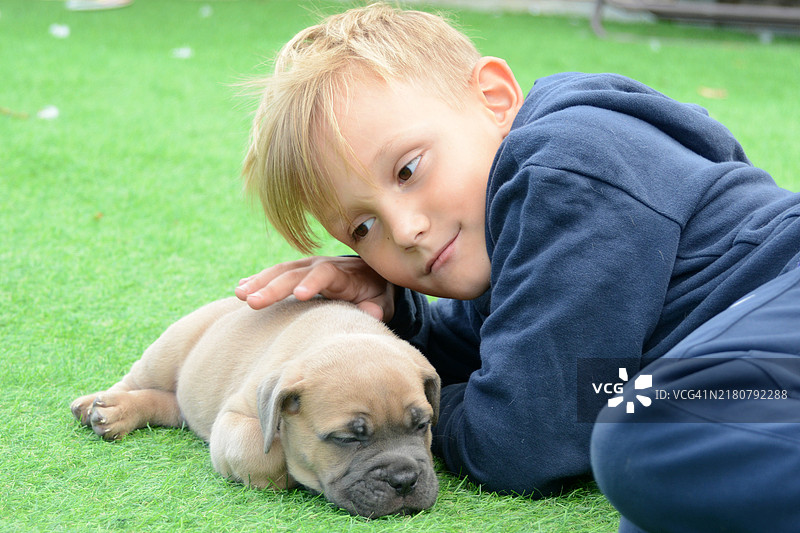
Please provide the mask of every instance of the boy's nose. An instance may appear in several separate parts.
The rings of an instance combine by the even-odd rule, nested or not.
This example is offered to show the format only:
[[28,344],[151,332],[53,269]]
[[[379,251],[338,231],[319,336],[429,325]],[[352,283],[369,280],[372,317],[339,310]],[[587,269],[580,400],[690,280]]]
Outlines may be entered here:
[[398,246],[405,248],[411,248],[418,245],[430,227],[429,220],[425,215],[417,212],[396,213],[391,222],[391,230],[392,238]]

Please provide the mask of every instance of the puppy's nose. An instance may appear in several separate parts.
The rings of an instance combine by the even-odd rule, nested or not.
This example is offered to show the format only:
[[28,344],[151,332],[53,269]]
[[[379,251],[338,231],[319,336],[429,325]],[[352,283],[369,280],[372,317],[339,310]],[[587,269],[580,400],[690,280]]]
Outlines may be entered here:
[[413,470],[408,469],[404,469],[396,472],[390,473],[387,482],[400,496],[404,496],[413,491],[417,482],[419,477],[419,473]]

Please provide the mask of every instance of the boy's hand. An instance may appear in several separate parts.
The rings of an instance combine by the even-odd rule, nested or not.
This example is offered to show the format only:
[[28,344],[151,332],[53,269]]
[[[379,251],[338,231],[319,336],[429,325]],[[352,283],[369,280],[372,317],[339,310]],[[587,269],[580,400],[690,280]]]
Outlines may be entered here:
[[254,309],[262,309],[293,294],[299,300],[308,300],[318,294],[328,298],[350,301],[369,314],[388,323],[394,312],[394,286],[380,276],[359,257],[308,257],[300,260],[282,263],[266,269],[259,273],[241,280],[235,291],[237,297],[245,301]]

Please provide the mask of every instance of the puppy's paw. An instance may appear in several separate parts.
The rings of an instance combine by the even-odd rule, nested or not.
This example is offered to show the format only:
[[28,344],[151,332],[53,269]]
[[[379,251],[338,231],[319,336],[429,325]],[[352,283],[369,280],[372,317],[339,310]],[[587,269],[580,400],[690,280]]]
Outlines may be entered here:
[[73,401],[70,407],[73,416],[83,425],[90,426],[89,416],[91,412],[92,405],[97,395],[98,394],[92,394],[80,397]]
[[79,398],[72,403],[71,408],[73,415],[83,424],[91,427],[96,434],[106,440],[115,440],[123,437],[137,427],[136,421],[130,416],[131,410],[129,404],[128,392],[116,391],[105,391]]

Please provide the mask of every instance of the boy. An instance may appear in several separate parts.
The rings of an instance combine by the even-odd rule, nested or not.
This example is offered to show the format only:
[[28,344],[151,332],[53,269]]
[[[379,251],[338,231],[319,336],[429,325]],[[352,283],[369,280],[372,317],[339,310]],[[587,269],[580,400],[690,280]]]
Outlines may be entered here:
[[[720,338],[735,339],[723,352],[763,350],[793,359],[800,355],[800,196],[778,188],[768,174],[752,166],[730,132],[696,106],[680,104],[636,82],[614,75],[561,74],[539,80],[526,98],[504,60],[480,56],[469,41],[437,16],[376,5],[332,17],[298,34],[278,55],[274,74],[267,82],[244,167],[247,187],[259,195],[271,224],[299,250],[310,252],[314,243],[306,216],[315,217],[332,236],[350,246],[358,257],[311,258],[274,266],[241,282],[236,293],[258,309],[292,294],[303,300],[316,295],[349,300],[386,322],[425,353],[443,378],[441,417],[434,431],[434,450],[453,472],[465,474],[488,489],[544,496],[594,472],[600,487],[623,515],[621,530],[703,530],[711,527],[778,531],[800,522],[797,507],[800,470],[800,426],[787,424],[785,402],[775,414],[764,406],[764,426],[692,422],[692,415],[676,417],[663,408],[640,409],[625,419],[608,407],[595,427],[578,419],[578,361],[600,360],[598,372],[617,372],[620,358],[644,368],[649,362],[690,353],[682,339],[707,346],[706,322],[717,315]],[[720,374],[753,386],[775,386],[768,370]],[[762,468],[786,442],[779,470]],[[800,390],[796,374],[783,385],[793,400]],[[745,452],[745,463],[729,460],[737,447]],[[728,310],[739,298],[762,286],[756,295]],[[743,338],[734,332],[754,316]],[[652,375],[668,386],[672,375]],[[443,298],[430,305],[422,293]],[[632,424],[629,420],[670,423]]]

